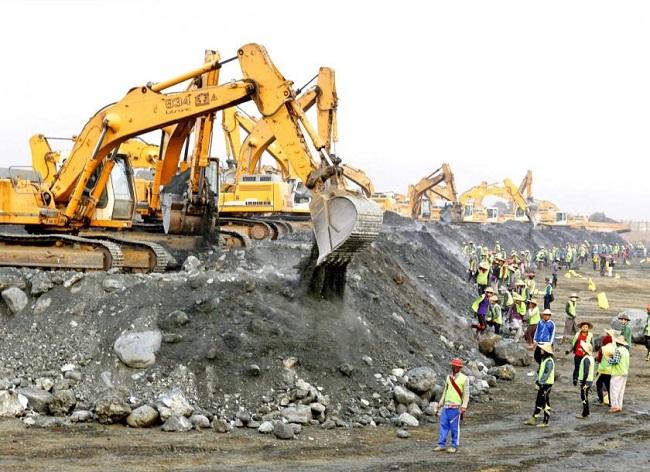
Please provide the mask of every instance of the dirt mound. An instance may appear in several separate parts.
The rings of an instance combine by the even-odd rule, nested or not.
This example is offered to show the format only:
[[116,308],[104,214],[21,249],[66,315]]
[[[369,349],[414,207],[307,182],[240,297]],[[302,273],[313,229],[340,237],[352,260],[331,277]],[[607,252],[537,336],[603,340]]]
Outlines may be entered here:
[[[310,256],[311,237],[294,235],[291,239],[261,243],[247,251],[204,252],[182,272],[142,275],[62,272],[4,269],[0,272],[0,290],[15,286],[30,295],[27,307],[14,315],[4,303],[0,305],[3,367],[0,372],[0,382],[24,388],[54,384],[54,390],[73,390],[79,409],[92,409],[98,396],[110,386],[128,392],[130,405],[154,404],[158,395],[176,386],[197,409],[232,421],[240,410],[250,411],[258,419],[275,413],[298,398],[324,404],[328,418],[363,424],[389,421],[395,414],[394,386],[401,382],[393,370],[427,366],[443,376],[451,357],[490,362],[479,353],[469,327],[468,308],[475,291],[465,280],[465,263],[460,251],[463,240],[492,245],[498,240],[506,249],[534,248],[587,240],[602,242],[621,241],[617,235],[601,235],[566,229],[533,230],[522,224],[487,226],[415,223],[395,215],[387,217],[380,237],[348,266],[345,296],[338,302],[304,297],[299,284],[299,262]],[[147,368],[130,368],[119,359],[113,344],[122,335],[135,332],[133,340],[143,333],[160,332],[163,341],[158,350],[145,359],[156,362]],[[489,398],[488,390],[476,386],[471,393],[474,399]],[[311,386],[302,398],[300,385]],[[477,380],[488,378],[476,371]]]

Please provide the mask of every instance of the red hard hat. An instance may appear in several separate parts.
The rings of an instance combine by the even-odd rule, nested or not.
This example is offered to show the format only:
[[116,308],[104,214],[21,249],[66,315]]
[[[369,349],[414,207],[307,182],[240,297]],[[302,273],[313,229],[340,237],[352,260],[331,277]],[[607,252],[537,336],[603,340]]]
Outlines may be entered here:
[[452,358],[451,364],[452,366],[463,367],[463,362],[462,360],[458,358],[454,358],[453,360]]

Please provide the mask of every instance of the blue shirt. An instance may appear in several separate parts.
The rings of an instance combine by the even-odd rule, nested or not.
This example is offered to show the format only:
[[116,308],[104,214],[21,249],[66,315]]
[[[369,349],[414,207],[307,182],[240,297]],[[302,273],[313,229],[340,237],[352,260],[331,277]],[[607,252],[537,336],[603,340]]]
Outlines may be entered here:
[[555,325],[552,320],[546,321],[541,319],[537,325],[534,337],[534,341],[538,343],[553,343],[555,334]]

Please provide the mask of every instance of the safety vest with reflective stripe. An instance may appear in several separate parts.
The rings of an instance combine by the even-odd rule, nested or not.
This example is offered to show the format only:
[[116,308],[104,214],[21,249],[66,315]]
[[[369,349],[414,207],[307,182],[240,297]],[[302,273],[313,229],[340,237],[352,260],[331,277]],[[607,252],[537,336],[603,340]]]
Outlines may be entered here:
[[569,300],[566,305],[565,311],[566,315],[570,318],[575,318],[576,316],[576,302]]
[[620,354],[620,359],[619,363],[611,366],[611,376],[624,376],[628,375],[629,369],[629,365],[630,355],[628,349],[621,347],[617,347],[617,350]]
[[487,285],[488,283],[488,277],[489,271],[487,270],[479,270],[476,279],[478,285]]
[[[578,380],[589,382],[593,382],[595,375],[595,364],[593,356],[589,355],[585,355],[581,360],[579,368]],[[584,369],[585,359],[589,359],[590,362],[588,371],[586,377],[584,375]]]
[[[446,382],[446,391],[444,401],[445,405],[446,404],[462,405],[463,401],[462,396],[459,396],[455,389],[452,385],[450,381],[450,377],[447,375]],[[466,376],[458,371],[454,379],[457,386],[458,386],[462,393],[464,393],[465,386],[466,380]]]
[[540,319],[540,311],[539,309],[536,305],[531,311],[529,319],[529,325],[535,325],[539,323]]
[[544,373],[546,364],[549,362],[552,364],[551,371],[548,377],[544,383],[544,385],[550,385],[554,384],[554,369],[555,365],[552,357],[548,357],[541,361],[537,379],[541,384],[541,380]]

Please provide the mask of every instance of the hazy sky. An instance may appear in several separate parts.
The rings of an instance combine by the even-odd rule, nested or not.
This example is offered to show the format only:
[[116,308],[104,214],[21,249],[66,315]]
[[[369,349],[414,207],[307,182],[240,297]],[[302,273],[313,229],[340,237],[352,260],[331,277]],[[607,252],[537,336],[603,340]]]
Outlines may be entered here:
[[[339,98],[339,155],[348,163],[366,169],[377,189],[405,192],[407,186],[449,161],[461,192],[483,180],[494,182],[509,176],[518,183],[529,168],[534,171],[534,197],[551,200],[568,212],[587,214],[600,210],[619,218],[650,219],[650,1],[447,1],[443,2],[263,1],[29,1],[2,1],[0,39],[2,110],[0,117],[0,165],[29,165],[28,139],[33,133],[64,137],[77,134],[96,110],[121,98],[133,86],[164,80],[201,64],[205,48],[219,49],[223,58],[233,56],[240,45],[254,41],[266,46],[272,59],[285,76],[301,86],[323,65],[335,68]],[[226,65],[222,77],[241,78],[237,63]]]

